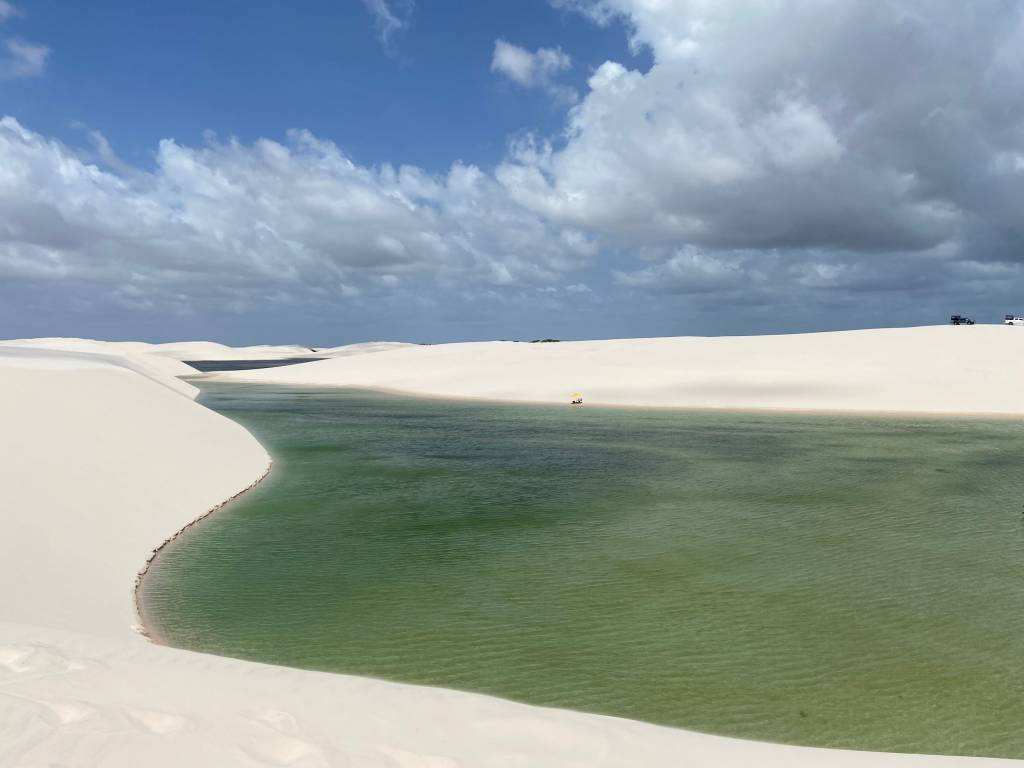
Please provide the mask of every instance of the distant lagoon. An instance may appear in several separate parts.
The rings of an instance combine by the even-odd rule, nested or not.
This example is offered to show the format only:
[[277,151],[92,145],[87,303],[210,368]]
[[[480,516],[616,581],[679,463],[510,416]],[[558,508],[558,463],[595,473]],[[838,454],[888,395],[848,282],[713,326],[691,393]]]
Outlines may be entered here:
[[142,602],[155,633],[172,645],[247,659],[489,693],[529,703],[609,714],[734,736],[812,745],[879,750],[1024,757],[1024,508],[1024,424],[1008,421],[770,415],[486,404],[415,399],[364,392],[203,383],[202,402],[245,425],[276,458],[270,479],[177,540],[157,559],[143,583]]
[[214,360],[184,361],[190,366],[203,373],[222,371],[250,370],[285,366],[318,361],[324,359],[319,357],[303,357],[301,358],[294,358],[250,360]]

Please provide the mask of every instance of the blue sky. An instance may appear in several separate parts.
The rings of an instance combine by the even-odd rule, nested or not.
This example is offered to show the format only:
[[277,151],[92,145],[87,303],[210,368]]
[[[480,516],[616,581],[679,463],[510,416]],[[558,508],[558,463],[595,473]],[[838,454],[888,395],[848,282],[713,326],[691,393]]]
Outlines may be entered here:
[[524,130],[558,133],[565,111],[538,92],[518,90],[494,76],[490,69],[496,38],[507,38],[528,49],[561,46],[575,61],[565,80],[580,88],[592,70],[609,58],[649,65],[649,54],[632,54],[621,22],[603,29],[570,11],[556,9],[543,0],[485,0],[469,3],[440,2],[413,9],[407,25],[383,44],[369,9],[359,0],[188,1],[175,3],[115,0],[75,3],[58,0],[24,2],[25,16],[11,25],[20,37],[42,41],[53,50],[44,81],[8,83],[4,109],[35,130],[74,143],[81,140],[75,121],[101,131],[129,163],[149,166],[157,141],[169,137],[190,145],[201,143],[206,130],[248,142],[261,137],[279,137],[296,126],[335,142],[359,163],[411,163],[441,173],[456,159],[491,167],[502,159],[509,136]]
[[460,3],[441,0],[342,0],[191,2],[0,0],[0,337],[47,335],[331,344],[383,338],[418,340],[754,333],[933,323],[960,311],[990,322],[1024,309],[1024,16],[1018,3],[994,3],[972,9],[951,0],[899,0],[871,9],[856,0],[800,0],[768,4],[747,0],[530,0]]

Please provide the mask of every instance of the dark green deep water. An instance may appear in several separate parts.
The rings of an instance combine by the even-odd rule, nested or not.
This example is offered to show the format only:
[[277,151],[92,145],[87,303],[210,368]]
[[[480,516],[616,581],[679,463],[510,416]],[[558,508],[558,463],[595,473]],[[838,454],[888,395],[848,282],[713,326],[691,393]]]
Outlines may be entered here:
[[144,580],[142,599],[154,628],[172,645],[255,660],[491,693],[524,702],[605,713],[718,733],[783,742],[868,749],[1024,757],[1024,424],[1008,422],[728,414],[480,404],[421,400],[358,392],[204,384],[203,402],[248,427],[276,458],[270,479],[172,544]]

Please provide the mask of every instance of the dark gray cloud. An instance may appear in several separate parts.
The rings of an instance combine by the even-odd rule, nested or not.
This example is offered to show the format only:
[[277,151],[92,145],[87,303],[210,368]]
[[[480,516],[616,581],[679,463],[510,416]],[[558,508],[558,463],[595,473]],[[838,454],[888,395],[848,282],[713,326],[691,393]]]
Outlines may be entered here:
[[655,63],[648,72],[633,71],[609,61],[590,78],[591,91],[570,117],[565,139],[512,157],[497,173],[519,202],[555,220],[599,231],[618,243],[635,246],[693,244],[708,250],[762,249],[843,255],[851,263],[862,261],[884,276],[886,262],[871,255],[935,250],[967,260],[1021,260],[1024,255],[1024,8],[1017,2],[970,4],[936,0],[907,0],[879,4],[845,0],[771,2],[680,0],[668,4],[639,0],[564,1],[560,4],[582,10],[601,23],[619,14],[633,27],[633,45],[650,47]]

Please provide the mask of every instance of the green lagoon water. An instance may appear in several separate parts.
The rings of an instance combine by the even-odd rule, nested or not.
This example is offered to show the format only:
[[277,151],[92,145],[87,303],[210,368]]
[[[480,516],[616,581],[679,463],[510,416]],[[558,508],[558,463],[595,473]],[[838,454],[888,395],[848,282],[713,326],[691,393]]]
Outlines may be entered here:
[[441,402],[348,391],[203,384],[203,402],[248,427],[276,458],[271,478],[167,548],[144,581],[143,600],[154,627],[172,645],[255,660],[490,693],[524,702],[598,712],[729,735],[793,743],[868,749],[1024,757],[1024,427],[1021,423],[673,412]]

